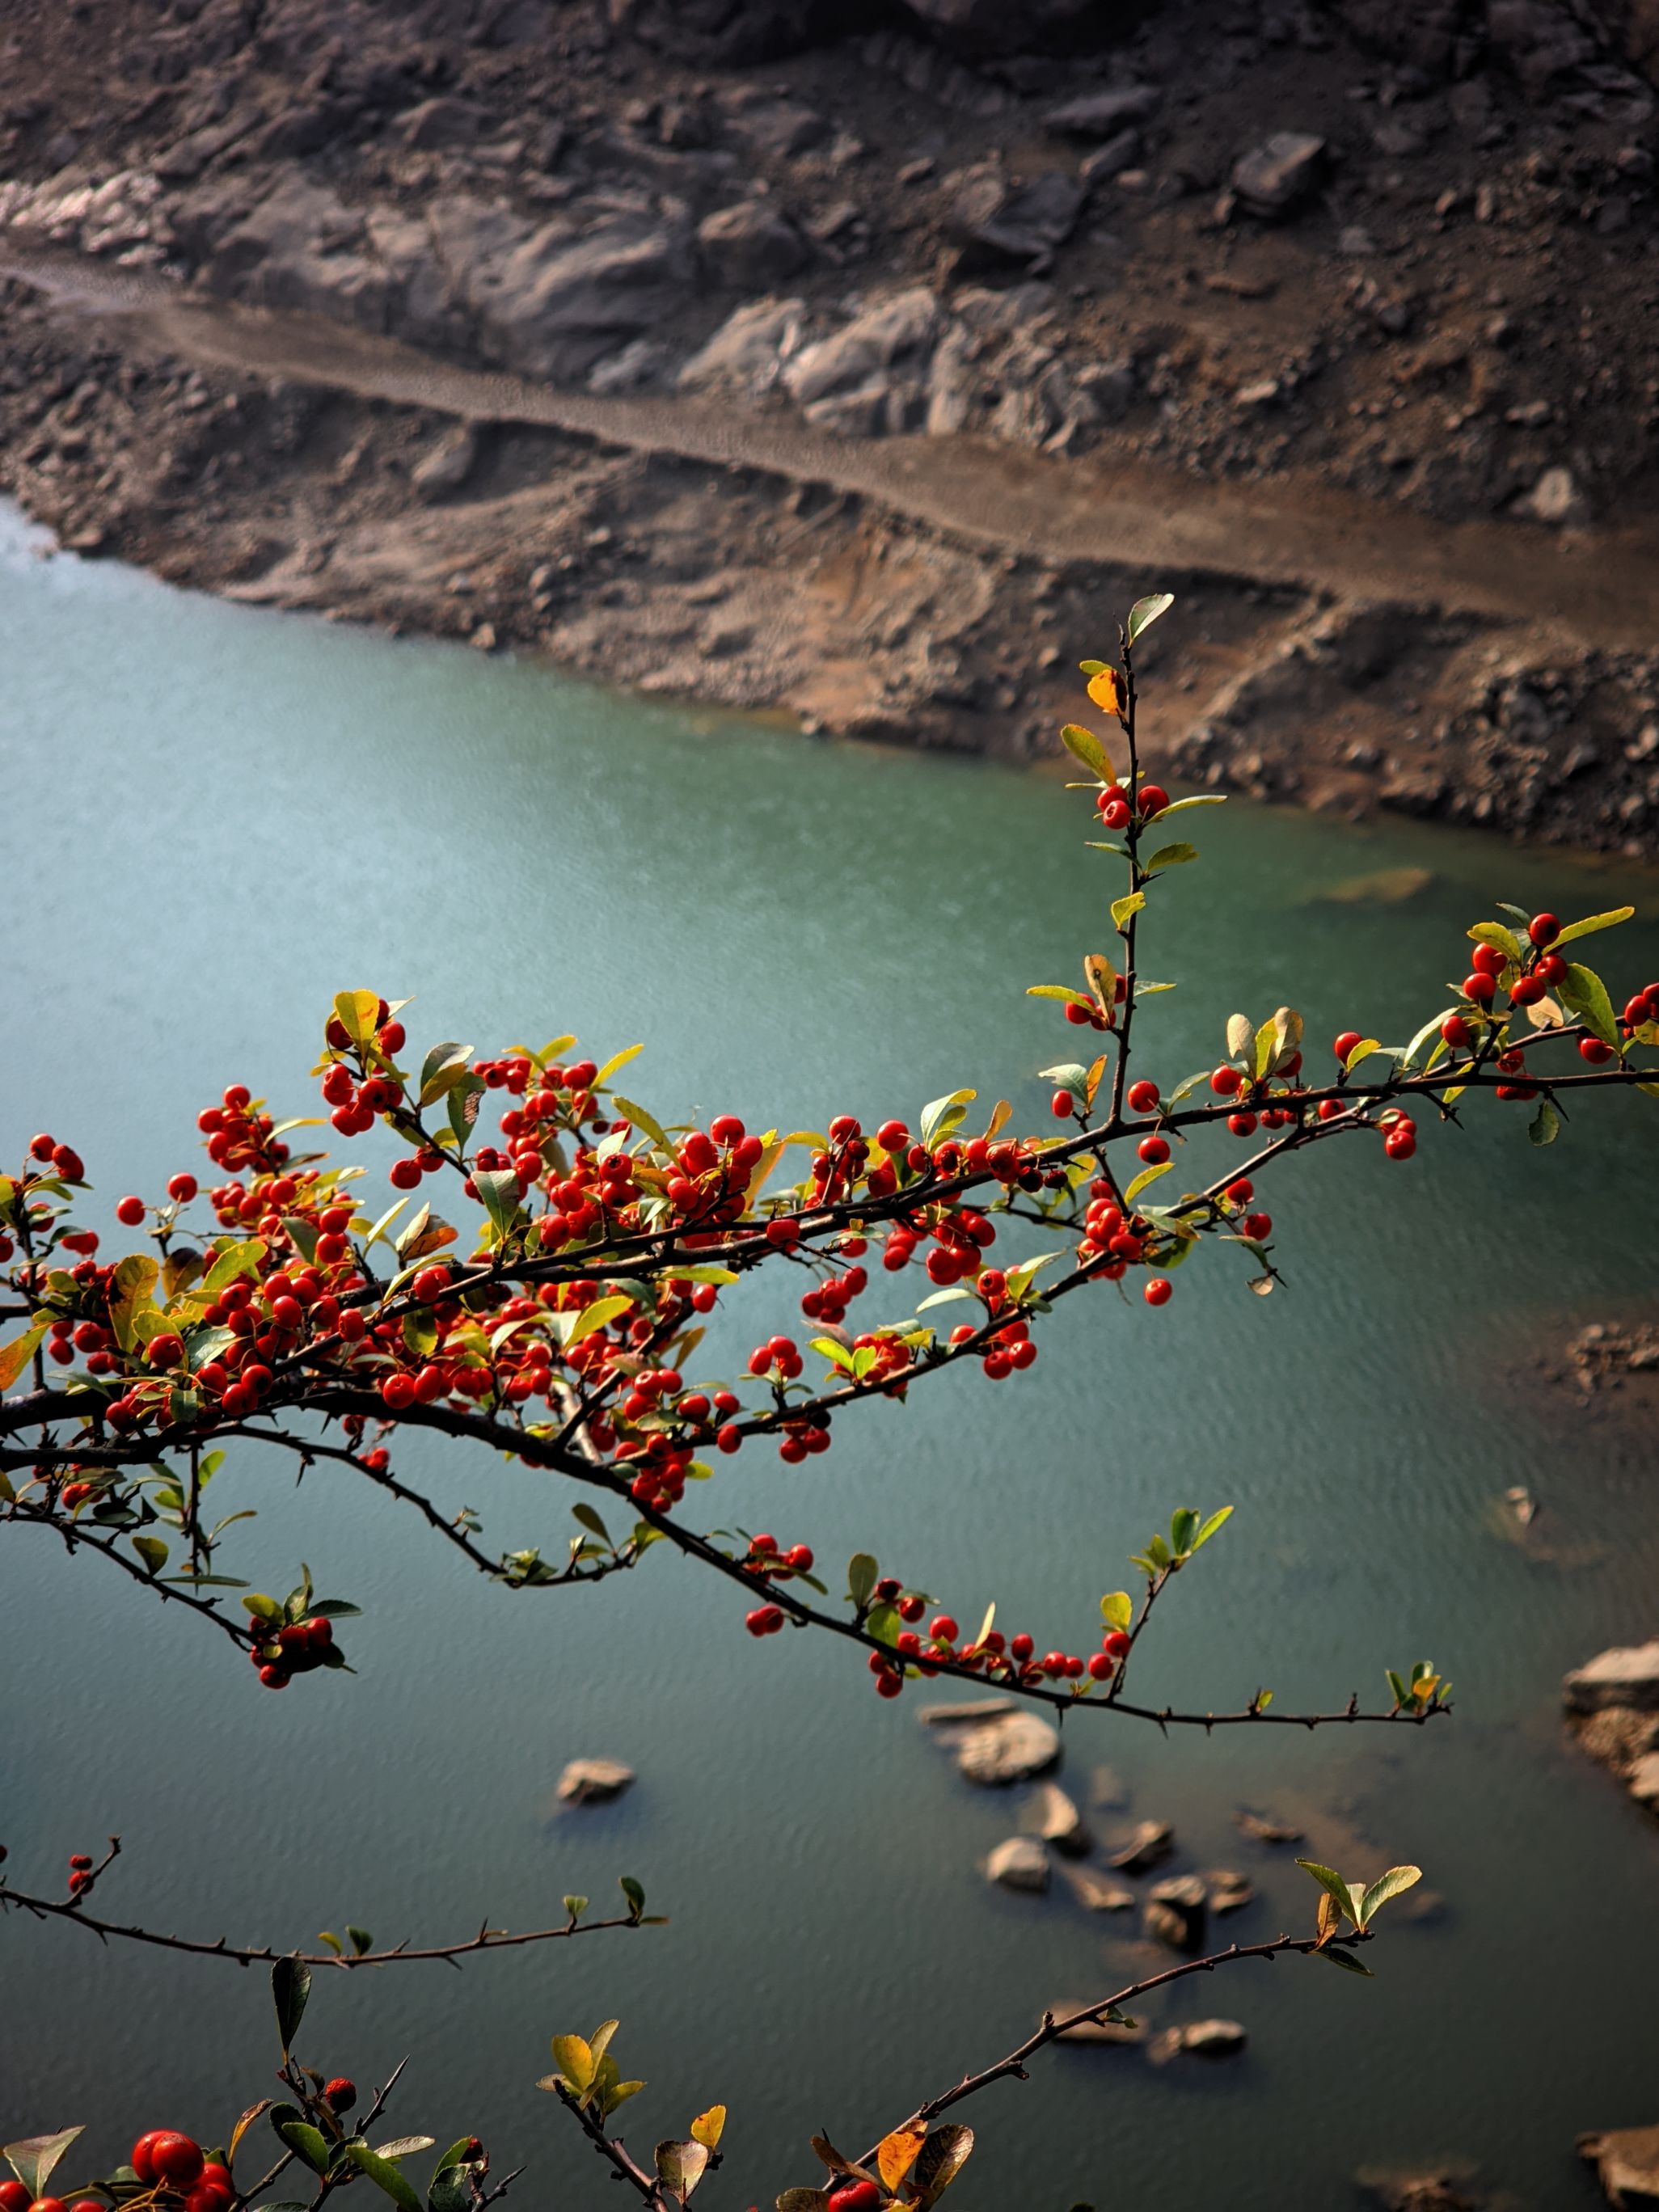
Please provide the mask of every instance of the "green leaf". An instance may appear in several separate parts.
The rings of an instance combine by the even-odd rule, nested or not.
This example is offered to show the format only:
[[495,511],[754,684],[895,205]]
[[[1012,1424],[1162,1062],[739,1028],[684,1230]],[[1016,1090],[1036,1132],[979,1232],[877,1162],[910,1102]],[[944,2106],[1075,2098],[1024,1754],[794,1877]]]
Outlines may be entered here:
[[480,1103],[487,1087],[482,1079],[469,1071],[449,1089],[447,1100],[447,1112],[451,1128],[458,1145],[464,1146],[477,1116]]
[[1096,1010],[1096,1003],[1088,994],[1066,987],[1046,986],[1028,987],[1025,994],[1077,1006],[1092,1012]]
[[1176,1164],[1171,1160],[1146,1168],[1135,1176],[1124,1194],[1125,1204],[1132,1204],[1139,1194],[1158,1179],[1173,1170]]
[[1234,1510],[1231,1504],[1218,1510],[1206,1519],[1189,1547],[1194,1553],[1205,1544],[1230,1518]]
[[1556,946],[1621,923],[1632,918],[1636,911],[1634,906],[1626,906],[1581,920],[1563,928],[1554,941]]
[[672,1152],[673,1148],[665,1132],[658,1121],[647,1110],[620,1094],[613,1093],[611,1102],[620,1115],[625,1117],[635,1128],[644,1132],[664,1153]]
[[1127,640],[1132,647],[1140,635],[1175,605],[1174,594],[1168,592],[1160,592],[1144,597],[1136,602],[1130,611],[1126,629]]
[[360,2138],[351,2138],[343,2146],[348,2158],[405,2212],[426,2212],[422,2198],[411,2183],[391,2160],[374,2150]]
[[1548,1098],[1541,1098],[1534,1116],[1528,1126],[1529,1139],[1534,1146],[1546,1146],[1553,1142],[1558,1136],[1560,1125],[1559,1115]]
[[422,1066],[417,1098],[418,1107],[422,1109],[441,1099],[465,1076],[473,1047],[449,1041],[434,1045],[426,1054]]
[[131,1352],[136,1340],[136,1325],[140,1309],[149,1306],[161,1273],[160,1261],[148,1255],[129,1255],[118,1262],[110,1290],[110,1324],[123,1351]]
[[291,2104],[273,2105],[270,2115],[270,2122],[280,2140],[317,2173],[326,2173],[333,2155],[330,2145],[320,2131],[305,2119],[301,2112]]
[[379,2155],[384,2159],[395,2159],[415,2154],[433,2147],[434,2139],[428,2136],[413,2135],[391,2140],[376,2147]]
[[908,2179],[916,2207],[930,2208],[951,2185],[973,2151],[975,2138],[972,2129],[963,2124],[948,2124],[932,2131],[927,2137]]
[[1502,951],[1513,964],[1520,965],[1524,957],[1522,942],[1515,932],[1502,925],[1493,922],[1480,922],[1470,927],[1467,933],[1468,939]]
[[1352,1073],[1366,1059],[1382,1048],[1378,1040],[1371,1037],[1363,1038],[1348,1054],[1344,1062],[1344,1073]]
[[1113,902],[1110,910],[1115,927],[1121,934],[1124,933],[1130,920],[1145,908],[1146,902],[1144,892],[1135,891]]
[[[635,1877],[625,1875],[619,1878],[619,1885],[628,1902],[631,1915],[636,1919],[642,1914],[645,1902],[645,1893],[640,1882]],[[613,2030],[616,2022],[610,2025]],[[607,2033],[605,2040],[610,2040]]]
[[656,2172],[665,2189],[682,2205],[687,2203],[708,2166],[710,2153],[705,2146],[690,2139],[672,2139],[658,2142],[653,2155]]
[[54,2133],[19,2140],[5,2145],[2,2153],[33,2200],[46,2196],[49,2177],[84,2129],[79,2125]]
[[1103,782],[1109,784],[1116,780],[1109,755],[1098,737],[1085,726],[1069,722],[1061,728],[1060,735],[1063,742],[1076,758]]
[[1196,1511],[1190,1509],[1179,1509],[1172,1516],[1170,1540],[1172,1552],[1176,1557],[1182,1557],[1189,1553],[1200,1524],[1200,1517]]
[[565,1339],[566,1349],[571,1348],[598,1330],[605,1328],[632,1305],[634,1300],[626,1295],[614,1294],[596,1300],[581,1309],[575,1317]]
[[1160,848],[1141,865],[1148,872],[1164,867],[1192,862],[1199,857],[1198,848],[1188,842],[1177,842]]
[[595,1508],[584,1501],[572,1507],[572,1513],[580,1524],[608,1546],[611,1541],[605,1524]]
[[607,1084],[611,1077],[637,1057],[645,1048],[641,1042],[622,1049],[611,1056],[598,1070],[592,1088],[596,1090]]
[[479,1197],[497,1231],[504,1234],[514,1224],[520,1212],[520,1188],[515,1170],[509,1169],[474,1171],[473,1181]]
[[867,1606],[879,1573],[878,1561],[870,1554],[860,1553],[853,1555],[848,1566],[848,1595],[854,1607],[861,1609]]
[[133,1536],[131,1540],[134,1550],[139,1553],[149,1575],[157,1575],[167,1563],[169,1555],[167,1544],[157,1538],[142,1534]]
[[9,1390],[28,1365],[49,1330],[52,1317],[48,1315],[40,1317],[21,1335],[0,1347],[0,1393]]
[[[1454,1009],[1445,1009],[1441,1012],[1431,1017],[1413,1036],[1397,1062],[1401,1071],[1410,1068],[1423,1046],[1437,1035],[1442,1023]],[[1352,1066],[1352,1060],[1345,1065]]]
[[1364,1891],[1361,1906],[1361,1926],[1367,1926],[1380,1906],[1415,1885],[1421,1878],[1421,1869],[1413,1864],[1390,1868]]
[[1332,1944],[1312,1954],[1350,1972],[1365,1978],[1374,1978],[1370,1971],[1350,1953]]
[[359,1958],[373,1949],[373,1938],[368,1930],[348,1923],[346,1933],[353,1947],[354,1954]]
[[1100,1601],[1102,1617],[1109,1628],[1127,1633],[1132,1626],[1133,1613],[1133,1601],[1127,1591],[1117,1591],[1103,1596]]
[[271,1974],[271,1989],[277,2020],[282,2048],[286,2057],[290,2050],[306,2008],[311,1989],[311,1971],[295,1958],[283,1958],[275,1962]]
[[1185,796],[1173,800],[1161,812],[1158,818],[1162,820],[1175,812],[1199,806],[1222,805],[1226,802],[1227,793],[1200,793]]
[[977,1097],[976,1090],[963,1088],[932,1102],[923,1109],[921,1121],[920,1141],[930,1148],[957,1127],[965,1117],[965,1108]]
[[590,1901],[587,1897],[574,1893],[564,1896],[562,1902],[568,1917],[573,1921],[580,1919],[581,1914],[586,1908]]
[[1322,1888],[1328,1893],[1345,1916],[1352,1921],[1355,1918],[1354,1903],[1347,1885],[1334,1869],[1310,1859],[1298,1857],[1295,1863],[1310,1874]]
[[854,1353],[848,1346],[832,1338],[823,1336],[810,1340],[810,1347],[829,1360],[839,1370],[850,1373],[854,1371]]
[[1612,1004],[1601,979],[1593,971],[1577,963],[1568,963],[1566,979],[1556,987],[1559,997],[1565,1005],[1581,1015],[1595,1036],[1617,1050],[1620,1041]]

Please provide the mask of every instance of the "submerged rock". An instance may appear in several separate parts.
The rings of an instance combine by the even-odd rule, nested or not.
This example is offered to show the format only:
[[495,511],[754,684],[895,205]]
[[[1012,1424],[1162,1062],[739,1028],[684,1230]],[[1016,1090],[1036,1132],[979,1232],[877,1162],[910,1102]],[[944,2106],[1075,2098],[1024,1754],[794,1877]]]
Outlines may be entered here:
[[1068,1795],[1054,1783],[1043,1784],[1026,1809],[1023,1825],[1030,1832],[1067,1856],[1085,1856],[1091,1847],[1091,1839],[1079,1808]]
[[1582,2135],[1577,2145],[1580,2156],[1595,2162],[1599,2181],[1610,2203],[1617,2207],[1659,2200],[1659,2124]]
[[1109,1855],[1109,1863],[1116,1869],[1132,1874],[1146,1871],[1171,1854],[1174,1848],[1174,1831],[1169,1824],[1148,1820],[1138,1825],[1127,1841]]
[[1016,1891],[1041,1893],[1048,1889],[1050,1879],[1050,1861],[1041,1842],[1034,1837],[1018,1836],[1006,1839],[993,1850],[985,1862],[986,1876],[993,1882]]
[[981,1786],[1000,1787],[1037,1777],[1056,1764],[1061,1753],[1059,1732],[1034,1714],[1020,1711],[964,1730],[957,1747],[957,1766],[964,1778]]
[[561,1802],[575,1805],[605,1802],[623,1793],[637,1778],[634,1770],[619,1761],[599,1758],[574,1759],[567,1764],[558,1782],[556,1794]]
[[1244,2048],[1247,2039],[1245,2029],[1237,2021],[1213,2018],[1166,2029],[1154,2039],[1148,2052],[1154,2063],[1163,2063],[1177,2055],[1186,2054],[1213,2058],[1235,2055]]
[[1583,1667],[1569,1673],[1564,1680],[1564,1700],[1570,1713],[1588,1714],[1616,1706],[1644,1712],[1659,1712],[1659,1638],[1640,1646],[1607,1649]]
[[1144,1916],[1145,1933],[1181,1952],[1195,1953],[1202,1948],[1208,1897],[1204,1881],[1196,1875],[1173,1877],[1157,1885],[1149,1893]]
[[1086,1866],[1076,1866],[1061,1869],[1065,1879],[1080,1904],[1089,1910],[1113,1911],[1133,1909],[1137,1901],[1134,1892],[1123,1884],[1113,1881],[1097,1870]]

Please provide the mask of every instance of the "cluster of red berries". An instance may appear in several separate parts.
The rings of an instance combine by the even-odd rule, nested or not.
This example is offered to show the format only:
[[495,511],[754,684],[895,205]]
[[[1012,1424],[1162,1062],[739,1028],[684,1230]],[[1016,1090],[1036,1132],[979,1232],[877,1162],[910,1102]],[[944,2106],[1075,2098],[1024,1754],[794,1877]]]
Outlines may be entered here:
[[81,2197],[69,2201],[50,2195],[32,2198],[30,2192],[21,2181],[9,2179],[0,2181],[0,2212],[108,2212],[108,2207],[101,2198]]
[[[742,1564],[744,1571],[765,1580],[788,1579],[792,1575],[810,1573],[816,1558],[811,1547],[802,1543],[782,1552],[772,1534],[763,1533],[753,1535]],[[775,1604],[767,1603],[745,1613],[744,1625],[751,1635],[760,1638],[778,1632],[785,1624],[785,1612]]]
[[290,1148],[274,1134],[273,1118],[252,1097],[247,1085],[233,1085],[223,1091],[222,1106],[204,1109],[198,1116],[198,1127],[208,1139],[207,1152],[216,1164],[234,1173],[251,1169],[256,1172],[277,1173],[290,1158]]
[[[1033,1638],[1023,1632],[1008,1638],[993,1628],[977,1644],[959,1644],[960,1626],[953,1617],[941,1613],[929,1623],[925,1637],[908,1626],[896,1635],[891,1650],[872,1651],[868,1663],[878,1695],[890,1699],[902,1693],[907,1664],[930,1679],[946,1663],[983,1673],[988,1679],[1030,1686],[1044,1680],[1109,1680],[1132,1645],[1128,1634],[1111,1628],[1103,1632],[1100,1650],[1088,1658],[1055,1650],[1038,1656]],[[927,1603],[918,1592],[905,1593],[897,1579],[888,1576],[877,1582],[872,1595],[878,1604],[891,1605],[906,1623],[919,1621]]]
[[[82,1158],[73,1148],[46,1133],[39,1133],[32,1139],[28,1152],[44,1180],[47,1176],[72,1183],[84,1183],[85,1171]],[[88,1257],[97,1250],[100,1240],[95,1231],[71,1231],[64,1234],[59,1240],[66,1249]],[[14,1248],[10,1237],[0,1233],[0,1261],[11,1257]]]
[[93,1877],[94,1861],[90,1856],[83,1853],[76,1853],[70,1856],[68,1862],[68,1887],[72,1896],[79,1896],[90,1887]]
[[1106,829],[1120,831],[1127,829],[1133,815],[1138,813],[1142,822],[1151,821],[1167,809],[1170,803],[1168,793],[1155,783],[1143,782],[1133,801],[1124,787],[1115,782],[1103,787],[1096,795],[1094,805]]
[[[866,1270],[859,1264],[840,1273],[829,1276],[801,1296],[801,1311],[810,1318],[833,1325],[841,1323],[850,1304],[867,1289],[869,1279]],[[838,1246],[842,1252],[856,1259],[866,1250],[866,1240],[860,1237],[842,1237]]]
[[303,1674],[331,1663],[329,1656],[334,1646],[333,1623],[325,1615],[316,1615],[270,1630],[263,1621],[254,1624],[255,1640],[250,1652],[251,1662],[258,1670],[259,1681],[266,1689],[283,1690],[295,1674]]
[[[1018,1314],[999,1327],[988,1340],[980,1363],[988,1378],[1000,1382],[1012,1372],[1027,1370],[1038,1358],[1039,1346],[1030,1338],[1028,1320]],[[1006,1278],[1000,1270],[985,1270],[977,1285],[993,1316],[999,1310],[1006,1293]],[[963,1323],[952,1328],[949,1340],[953,1346],[969,1342],[981,1333],[973,1324]]]
[[234,2201],[237,2193],[228,2167],[216,2161],[209,2161],[194,2140],[175,2130],[156,2130],[141,2136],[133,2146],[130,2162],[142,2183],[183,2193],[183,2212],[220,2212]]

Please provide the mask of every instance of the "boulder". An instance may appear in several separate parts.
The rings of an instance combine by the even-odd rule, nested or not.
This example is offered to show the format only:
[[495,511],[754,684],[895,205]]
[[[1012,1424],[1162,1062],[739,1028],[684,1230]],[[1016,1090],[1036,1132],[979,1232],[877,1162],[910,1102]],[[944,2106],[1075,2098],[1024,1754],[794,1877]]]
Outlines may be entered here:
[[1244,1833],[1262,1843],[1275,1845],[1293,1844],[1304,1840],[1304,1832],[1301,1829],[1262,1817],[1247,1810],[1235,1814],[1236,1824]]
[[1142,1924],[1146,1935],[1179,1951],[1195,1954],[1201,1948],[1205,1929],[1207,1898],[1204,1881],[1194,1875],[1172,1877],[1158,1884],[1148,1893]]
[[973,268],[1006,263],[1028,263],[1048,258],[1072,235],[1085,202],[1086,188],[1058,172],[1048,172],[1025,186],[1014,187],[994,167],[975,170],[963,183],[950,211],[949,228],[963,246],[963,266]]
[[1169,1824],[1150,1820],[1139,1824],[1125,1844],[1109,1853],[1109,1863],[1116,1869],[1133,1874],[1145,1872],[1170,1855],[1174,1848],[1174,1831]]
[[1589,509],[1570,469],[1558,465],[1545,470],[1528,493],[1516,501],[1515,512],[1550,527],[1562,527],[1588,521]]
[[1060,1757],[1060,1741],[1057,1729],[1035,1714],[1021,1710],[1000,1719],[963,1730],[956,1748],[959,1771],[964,1778],[981,1786],[999,1787],[1036,1778],[1054,1766]]
[[1215,2058],[1236,2054],[1243,2049],[1247,2038],[1240,2023],[1215,2018],[1165,2029],[1152,2040],[1147,2055],[1154,2065],[1161,2065],[1182,2054]]
[[819,111],[786,97],[759,94],[748,87],[726,102],[725,135],[753,160],[788,160],[822,144],[831,135],[829,121]]
[[1064,1876],[1079,1902],[1087,1910],[1112,1911],[1133,1909],[1137,1900],[1133,1890],[1087,1866],[1074,1866],[1063,1869]]
[[698,226],[697,237],[702,267],[715,283],[731,289],[749,291],[787,280],[802,269],[809,257],[807,246],[795,226],[762,199],[749,199],[710,215]]
[[637,1779],[634,1771],[620,1761],[602,1758],[573,1759],[563,1768],[556,1792],[560,1802],[574,1805],[607,1802],[625,1791]]
[[1639,1802],[1659,1812],[1659,1751],[1650,1751],[1638,1759],[1630,1769],[1626,1781],[1630,1795]]
[[1241,1909],[1253,1900],[1254,1888],[1249,1880],[1240,1872],[1223,1869],[1208,1872],[1204,1878],[1209,1909],[1218,1914],[1226,1914]]
[[1022,1825],[1028,1832],[1040,1838],[1064,1855],[1081,1857],[1091,1849],[1091,1839],[1076,1803],[1055,1783],[1042,1783],[1025,1809]]
[[486,322],[508,367],[557,381],[583,379],[596,362],[633,336],[654,328],[686,304],[695,283],[690,239],[682,228],[656,218],[625,213],[602,218],[577,237],[564,225],[547,225],[534,232],[492,270]]
[[875,372],[907,361],[921,368],[930,356],[939,328],[939,305],[933,291],[918,286],[892,295],[865,309],[836,333],[804,349],[785,369],[783,380],[792,396],[803,406],[835,392],[848,392],[868,382]]
[[1578,2154],[1595,2163],[1599,2180],[1608,2202],[1615,2207],[1659,2201],[1659,2125],[1585,2134],[1577,2139]]
[[1078,170],[1079,181],[1089,190],[1117,176],[1135,164],[1140,151],[1141,133],[1133,125],[1122,129],[1094,149],[1080,161]]
[[1659,1638],[1640,1646],[1613,1648],[1603,1651],[1582,1668],[1569,1673],[1564,1680],[1564,1700],[1569,1713],[1586,1714],[1616,1706],[1644,1712],[1659,1712]]
[[426,500],[438,500],[461,489],[477,463],[480,441],[475,426],[459,423],[443,434],[410,471],[410,485]]
[[[769,298],[750,302],[737,309],[680,369],[677,381],[683,390],[721,391],[757,395],[777,381],[785,361],[799,349],[805,305],[799,298],[781,301]],[[926,1709],[923,1719],[947,1711],[965,1719],[994,1706],[999,1711],[1012,1710],[1007,1700],[985,1700],[978,1705]]]
[[929,436],[955,435],[966,428],[979,400],[979,385],[972,365],[972,339],[961,324],[952,322],[934,351],[929,372],[925,429]]
[[1323,173],[1327,147],[1325,139],[1305,132],[1279,131],[1240,158],[1231,172],[1231,186],[1249,211],[1271,218],[1286,213],[1313,190]]
[[1050,1878],[1050,1862],[1040,1841],[1030,1836],[1018,1836],[1008,1838],[993,1850],[984,1864],[987,1878],[994,1883],[1018,1891],[1039,1893],[1047,1891]]
[[1115,137],[1125,126],[1142,121],[1155,111],[1162,100],[1162,90],[1155,86],[1129,85],[1103,89],[1069,100],[1050,110],[1044,118],[1045,127],[1051,132],[1087,139],[1103,140]]

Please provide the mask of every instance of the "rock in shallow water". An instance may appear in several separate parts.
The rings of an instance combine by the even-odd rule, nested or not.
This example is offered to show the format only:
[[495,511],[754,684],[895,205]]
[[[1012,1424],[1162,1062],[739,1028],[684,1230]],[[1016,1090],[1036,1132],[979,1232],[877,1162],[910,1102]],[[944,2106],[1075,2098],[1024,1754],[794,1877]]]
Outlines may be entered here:
[[1023,1825],[1030,1832],[1067,1856],[1084,1856],[1091,1847],[1091,1839],[1078,1808],[1067,1794],[1055,1784],[1045,1783],[1040,1788],[1026,1809]]
[[605,1802],[624,1792],[637,1779],[634,1770],[618,1761],[600,1758],[574,1759],[567,1764],[561,1776],[556,1794],[562,1802],[576,1805]]
[[1608,1649],[1564,1678],[1564,1700],[1570,1713],[1586,1714],[1616,1706],[1643,1711],[1659,1711],[1659,1638],[1640,1646]]
[[1039,1839],[1021,1835],[1007,1839],[994,1848],[986,1860],[985,1871],[988,1880],[1005,1887],[1028,1893],[1042,1893],[1047,1891],[1050,1878],[1050,1865],[1047,1853]]
[[1033,1714],[1021,1711],[964,1731],[957,1747],[958,1768],[964,1778],[981,1786],[999,1787],[1036,1778],[1057,1763],[1060,1752],[1060,1736],[1053,1727]]

